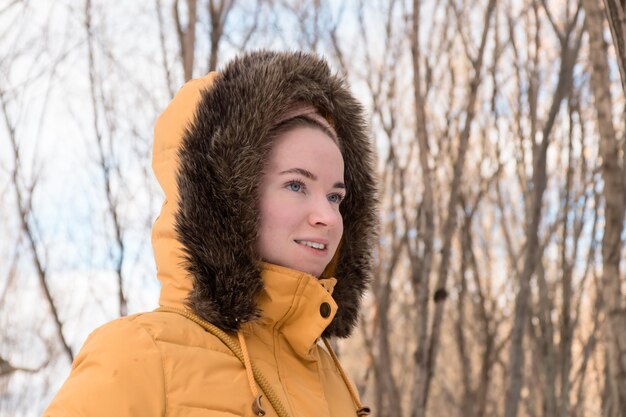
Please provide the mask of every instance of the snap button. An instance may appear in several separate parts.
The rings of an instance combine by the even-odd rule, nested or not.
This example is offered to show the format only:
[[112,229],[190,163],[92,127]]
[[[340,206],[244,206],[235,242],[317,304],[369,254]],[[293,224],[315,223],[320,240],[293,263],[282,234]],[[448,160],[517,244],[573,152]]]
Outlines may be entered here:
[[325,302],[323,302],[320,306],[320,313],[323,318],[327,318],[330,316],[331,312],[331,307],[329,303]]

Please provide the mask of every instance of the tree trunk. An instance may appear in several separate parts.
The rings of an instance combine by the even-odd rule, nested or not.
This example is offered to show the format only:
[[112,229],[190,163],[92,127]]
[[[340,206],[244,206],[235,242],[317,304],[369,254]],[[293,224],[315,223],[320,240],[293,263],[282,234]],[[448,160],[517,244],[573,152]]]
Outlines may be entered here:
[[227,18],[230,11],[236,0],[220,0],[216,6],[216,0],[210,0],[208,4],[208,8],[211,32],[210,33],[210,51],[208,71],[216,71],[219,52],[219,44],[223,34]]
[[178,0],[175,0],[173,6],[172,10],[178,37],[179,42],[185,81],[189,81],[193,77],[193,73],[195,49],[195,36],[197,2],[196,0],[186,0],[187,6],[187,23],[186,28],[183,29],[180,15],[178,9]]
[[[413,417],[425,416],[432,378],[436,367],[445,302],[447,295],[446,287],[447,283],[450,261],[452,238],[456,229],[456,214],[459,198],[459,191],[462,177],[472,124],[474,119],[478,90],[482,79],[481,74],[487,37],[490,26],[491,17],[495,8],[495,0],[490,0],[485,11],[481,41],[476,57],[466,57],[472,62],[474,71],[467,100],[465,123],[459,139],[458,152],[454,165],[445,223],[443,227],[443,243],[441,259],[434,296],[435,308],[429,337],[422,333],[418,338],[418,348],[416,356],[417,374],[411,410]],[[414,0],[412,48],[413,53],[415,98],[417,110],[418,138],[420,145],[420,157],[425,158],[430,154],[421,151],[428,148],[425,135],[419,130],[424,128],[423,98],[421,95],[419,75],[419,47],[418,40],[419,26],[417,20],[419,16],[419,1]],[[423,301],[424,293],[428,291],[428,287],[422,287],[420,296]],[[423,161],[421,166],[424,172],[427,168],[427,161]],[[424,352],[424,344],[428,345]]]
[[413,73],[413,89],[415,105],[416,135],[418,142],[422,181],[424,188],[422,199],[421,214],[424,227],[421,238],[423,242],[423,254],[418,271],[413,264],[412,284],[416,299],[418,320],[416,327],[417,345],[414,356],[416,377],[411,397],[410,416],[415,417],[425,417],[426,401],[424,387],[426,383],[427,371],[427,360],[428,314],[429,291],[435,233],[435,222],[434,218],[435,210],[432,172],[429,160],[431,154],[429,144],[428,132],[426,128],[426,113],[421,81],[419,33],[420,5],[420,0],[413,0],[413,5],[411,39],[411,46]]
[[604,0],[607,15],[616,51],[617,61],[621,76],[622,85],[625,95],[626,93],[626,0]]
[[606,319],[604,325],[604,331],[608,354],[608,367],[610,375],[612,397],[615,407],[619,410],[626,410],[626,313],[623,300],[624,296],[621,288],[620,263],[622,248],[621,236],[623,229],[625,205],[626,205],[624,169],[620,164],[618,143],[612,120],[612,99],[611,101],[607,45],[602,35],[603,22],[602,13],[597,3],[592,0],[585,0],[586,22],[590,45],[590,55],[593,67],[591,82],[594,95],[600,141],[600,155],[602,159],[602,177],[604,182],[605,216],[605,225],[602,246],[603,269],[602,290],[606,310]]
[[517,417],[519,407],[521,390],[524,380],[523,372],[524,366],[524,355],[523,342],[526,322],[528,321],[528,309],[530,289],[530,280],[534,273],[537,263],[541,261],[541,256],[538,233],[541,221],[542,203],[543,196],[547,183],[547,152],[553,127],[563,99],[567,97],[571,86],[572,72],[580,46],[581,36],[579,35],[572,46],[568,45],[575,25],[571,25],[569,31],[563,35],[561,43],[562,49],[560,58],[561,62],[558,81],[548,116],[542,131],[542,140],[539,145],[535,145],[533,136],[529,139],[533,142],[533,163],[531,204],[528,211],[530,219],[526,227],[526,244],[523,269],[519,279],[519,289],[516,297],[509,358],[509,380],[506,392],[504,417]]

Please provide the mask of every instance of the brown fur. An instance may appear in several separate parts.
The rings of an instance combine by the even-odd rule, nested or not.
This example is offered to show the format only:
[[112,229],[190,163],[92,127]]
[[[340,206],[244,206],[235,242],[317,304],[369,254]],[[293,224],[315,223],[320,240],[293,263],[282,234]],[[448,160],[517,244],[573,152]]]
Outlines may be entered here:
[[179,153],[181,163],[177,179],[180,195],[180,205],[176,217],[176,230],[185,249],[187,269],[194,278],[194,285],[188,299],[189,306],[203,318],[226,330],[237,330],[241,324],[259,318],[255,299],[263,285],[254,248],[258,231],[257,190],[264,165],[272,145],[268,135],[274,121],[296,101],[311,103],[326,117],[332,121],[337,133],[345,164],[346,197],[341,206],[344,225],[343,240],[335,274],[337,281],[333,296],[339,306],[337,314],[325,332],[326,336],[347,337],[356,324],[361,297],[371,277],[378,219],[373,144],[367,130],[362,107],[350,93],[345,82],[331,72],[325,61],[313,54],[297,53],[254,52],[236,59],[226,66],[211,88],[205,91],[196,112],[195,123],[188,128]]

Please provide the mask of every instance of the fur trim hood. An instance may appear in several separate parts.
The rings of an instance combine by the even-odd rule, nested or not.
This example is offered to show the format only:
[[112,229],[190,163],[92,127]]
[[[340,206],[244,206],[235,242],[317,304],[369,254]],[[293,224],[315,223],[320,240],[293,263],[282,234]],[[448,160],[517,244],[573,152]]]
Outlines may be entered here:
[[272,145],[268,137],[273,122],[295,102],[309,103],[334,125],[345,164],[345,181],[348,192],[341,206],[344,228],[342,242],[335,256],[331,273],[338,280],[332,295],[339,307],[336,316],[324,332],[326,336],[347,337],[356,324],[361,297],[371,278],[378,220],[374,152],[361,106],[351,94],[344,80],[332,73],[324,60],[313,54],[300,53],[254,52],[233,60],[221,71],[186,83],[156,121],[153,157],[153,169],[165,193],[165,200],[161,213],[154,226],[152,239],[159,279],[162,284],[160,305],[177,307],[186,306],[203,318],[225,330],[235,331],[243,324],[261,317],[255,300],[263,287],[260,263],[254,249],[258,231],[257,188]]

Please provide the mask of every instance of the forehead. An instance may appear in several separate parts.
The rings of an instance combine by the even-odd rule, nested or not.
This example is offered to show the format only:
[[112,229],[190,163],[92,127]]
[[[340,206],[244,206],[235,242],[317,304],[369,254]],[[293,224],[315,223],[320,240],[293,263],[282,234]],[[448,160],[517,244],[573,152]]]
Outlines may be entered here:
[[272,150],[270,154],[269,163],[270,170],[281,170],[286,167],[291,168],[295,166],[302,168],[308,169],[321,175],[327,171],[330,174],[343,176],[344,164],[343,158],[337,144],[321,130],[310,127],[298,127],[283,133],[274,139]]

